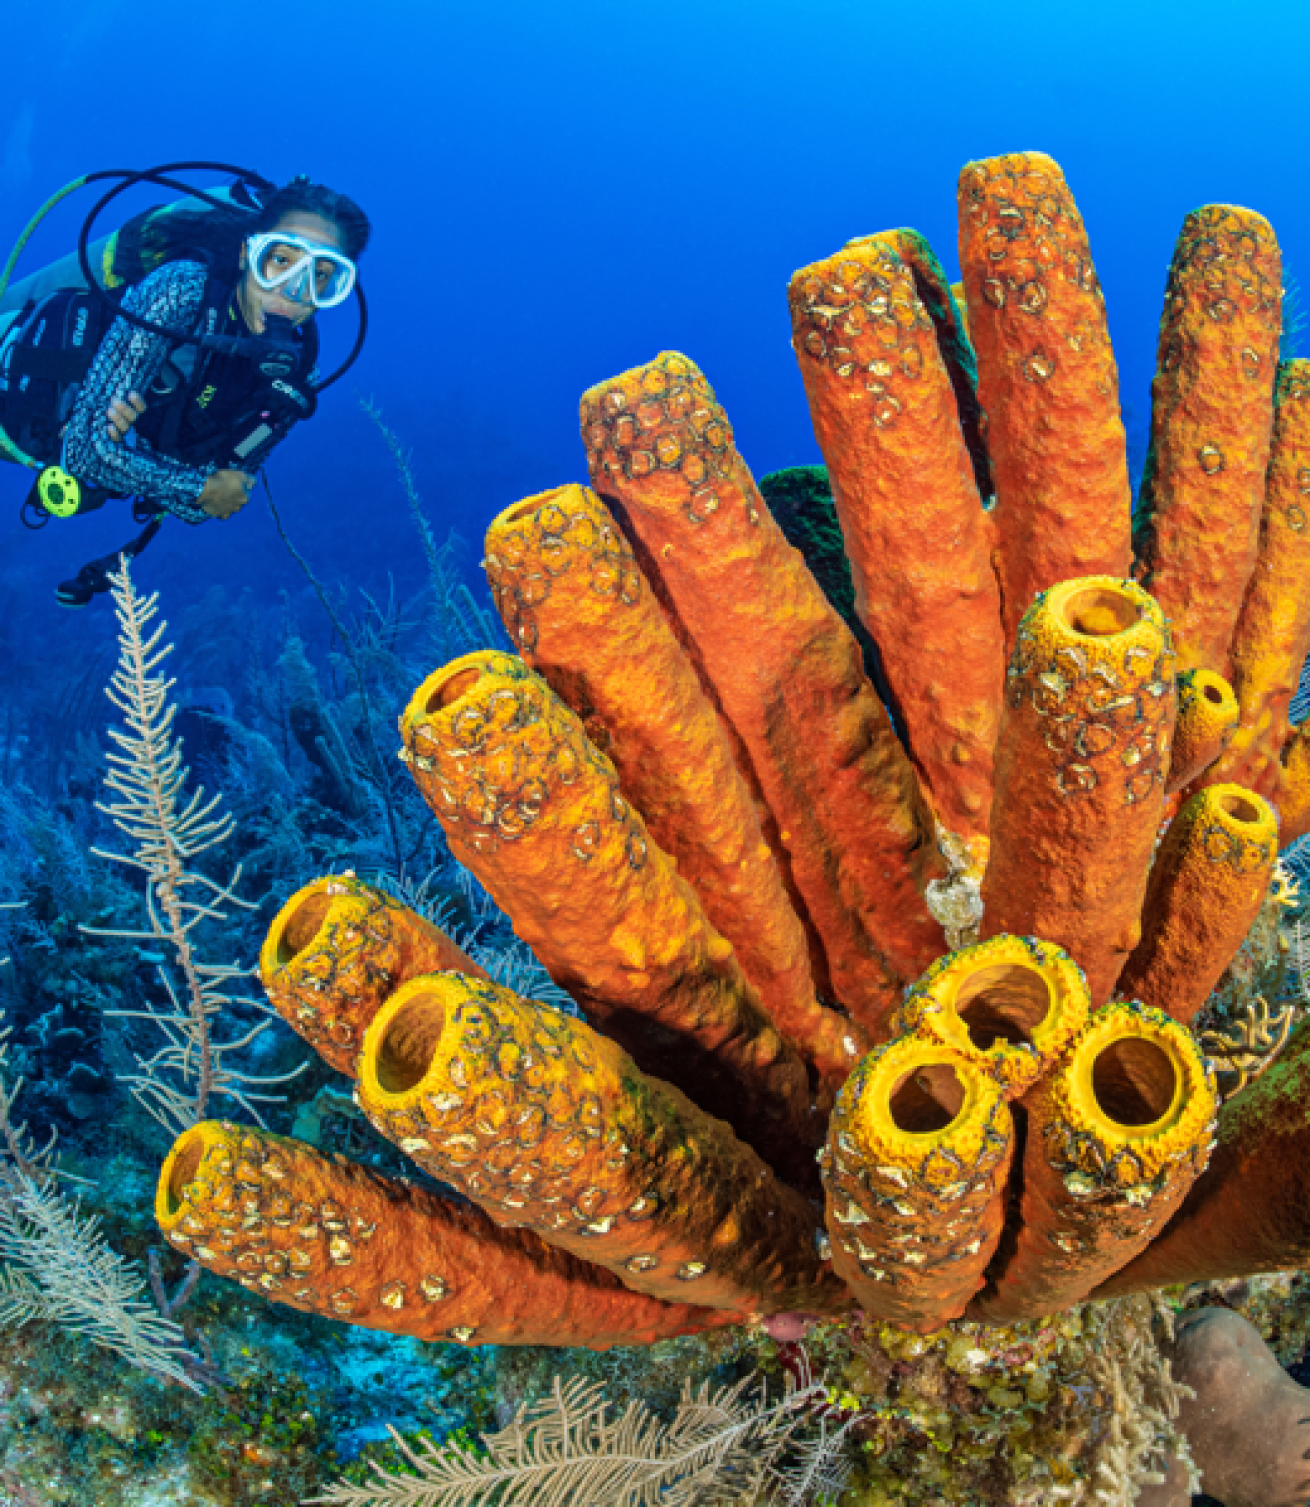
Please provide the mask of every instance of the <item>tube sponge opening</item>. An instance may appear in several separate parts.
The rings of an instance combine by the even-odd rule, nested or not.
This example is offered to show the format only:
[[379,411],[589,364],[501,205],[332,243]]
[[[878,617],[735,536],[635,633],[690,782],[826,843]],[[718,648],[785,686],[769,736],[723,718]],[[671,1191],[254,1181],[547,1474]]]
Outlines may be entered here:
[[1104,638],[1126,631],[1136,625],[1143,616],[1140,604],[1120,591],[1104,585],[1091,586],[1066,597],[1059,606],[1065,625],[1075,632],[1087,637]]
[[1098,1106],[1106,1117],[1122,1126],[1137,1128],[1157,1125],[1168,1115],[1178,1090],[1178,1075],[1168,1054],[1154,1043],[1141,1037],[1110,1041],[1096,1056],[1092,1064],[1091,1083]]
[[1082,972],[1062,948],[1031,937],[999,936],[952,953],[936,962],[908,993],[897,1024],[904,1034],[921,1030],[986,1069],[1009,1098],[1022,1093],[1064,1052],[1087,1023],[1091,1004]]
[[419,1085],[428,1075],[439,1049],[446,1022],[446,1012],[440,999],[419,980],[397,992],[402,1001],[388,1016],[382,1029],[373,1066],[380,1098],[403,1097]]
[[954,1007],[975,1046],[985,1052],[999,1041],[1011,1044],[1032,1043],[1034,1030],[1049,1018],[1055,1005],[1050,985],[1036,970],[1025,966],[1007,964],[979,970],[966,978],[955,995]]
[[888,1115],[897,1129],[907,1134],[932,1136],[949,1129],[958,1117],[965,1101],[965,1090],[953,1068],[945,1063],[923,1066],[907,1072],[891,1089],[888,1099]]
[[312,943],[319,932],[332,906],[332,900],[329,895],[320,892],[309,894],[290,914],[285,916],[276,937],[275,952],[277,967],[285,966]]
[[201,1127],[194,1127],[178,1139],[160,1177],[157,1201],[161,1227],[166,1229],[180,1214],[184,1204],[185,1190],[198,1171],[206,1150],[206,1142]]
[[1006,1185],[1013,1151],[1013,1121],[992,1073],[925,1033],[903,1036],[867,1055],[840,1093],[822,1159],[833,1266],[868,1315],[924,1334],[959,1315],[980,1286],[1003,1229]]

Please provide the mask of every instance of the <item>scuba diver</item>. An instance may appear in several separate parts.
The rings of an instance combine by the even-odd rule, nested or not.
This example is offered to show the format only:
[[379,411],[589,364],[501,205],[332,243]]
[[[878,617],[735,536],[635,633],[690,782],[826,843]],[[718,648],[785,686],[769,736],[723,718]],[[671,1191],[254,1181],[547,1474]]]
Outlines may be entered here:
[[[119,550],[88,565],[55,591],[62,606],[81,607],[109,588],[108,574],[147,545],[169,513],[190,524],[232,517],[244,506],[267,456],[296,423],[313,416],[319,394],[342,375],[361,349],[368,321],[356,265],[371,235],[368,218],[350,198],[298,176],[280,188],[242,169],[231,188],[203,191],[164,175],[173,171],[221,164],[182,164],[138,173],[93,174],[56,195],[28,228],[0,278],[0,456],[39,471],[24,507],[24,521],[34,527],[98,508],[110,499],[132,497],[140,534]],[[104,197],[84,225],[77,255],[6,289],[7,276],[36,223],[63,194],[87,182],[110,176],[126,180]],[[138,214],[113,235],[89,245],[91,223],[116,195],[141,181],[182,189],[190,198]],[[359,333],[346,363],[326,381],[318,373],[316,314],[344,303],[354,292],[359,307]]]

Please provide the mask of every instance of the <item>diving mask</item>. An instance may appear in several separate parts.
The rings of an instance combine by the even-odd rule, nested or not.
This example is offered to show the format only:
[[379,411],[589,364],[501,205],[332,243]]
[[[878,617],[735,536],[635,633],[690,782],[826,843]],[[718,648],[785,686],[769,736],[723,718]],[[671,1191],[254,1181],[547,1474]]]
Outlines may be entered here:
[[344,301],[353,290],[357,276],[354,262],[337,249],[320,244],[288,231],[267,231],[249,237],[246,244],[249,266],[259,286],[268,291],[276,290],[292,302],[311,303],[318,309],[335,307]]

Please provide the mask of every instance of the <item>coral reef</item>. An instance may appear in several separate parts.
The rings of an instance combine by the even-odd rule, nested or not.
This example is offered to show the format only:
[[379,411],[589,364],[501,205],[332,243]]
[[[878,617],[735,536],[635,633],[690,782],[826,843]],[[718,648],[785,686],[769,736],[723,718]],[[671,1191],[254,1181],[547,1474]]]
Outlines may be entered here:
[[[819,1313],[867,1341],[860,1395],[847,1407],[827,1385],[820,1418],[832,1437],[913,1449],[887,1375],[931,1355],[936,1393],[919,1483],[945,1501],[1124,1501],[1175,1453],[1177,1399],[1141,1289],[1245,1275],[1310,1258],[1301,1185],[1308,1027],[1222,1107],[1212,1162],[1217,1085],[1187,1020],[1232,974],[1244,938],[1267,921],[1296,763],[1279,741],[1275,703],[1296,635],[1279,636],[1285,587],[1243,615],[1274,407],[1275,247],[1250,215],[1212,206],[1189,219],[1172,276],[1156,395],[1150,498],[1133,575],[1125,440],[1102,298],[1072,195],[1050,159],[1027,153],[968,166],[959,188],[966,320],[923,238],[903,230],[863,239],[796,275],[792,324],[863,628],[877,648],[891,713],[857,639],[764,503],[709,382],[689,358],[669,351],[584,393],[580,416],[591,484],[538,493],[500,514],[487,539],[487,572],[516,650],[459,654],[417,683],[401,719],[402,761],[452,849],[566,997],[549,1002],[471,971],[438,933],[351,881],[327,881],[286,906],[263,955],[272,1000],[334,1070],[352,1076],[369,1122],[431,1179],[470,1204],[484,1292],[515,1292],[503,1310],[433,1320],[512,1344],[533,1339],[527,1253],[549,1273],[549,1335],[583,1345],[764,1317],[784,1348]],[[249,1194],[394,1219],[384,1264],[320,1221],[312,1305],[348,1320],[421,1322],[402,1230],[453,1228],[439,1189],[401,1187],[287,1146],[287,1186]],[[1000,1426],[952,1382],[981,1350],[994,1414],[1051,1405],[1060,1423]],[[1266,751],[1270,791],[1220,781],[1226,741]],[[1199,566],[1181,543],[1197,519],[1211,546],[1219,518],[1253,546]],[[1244,387],[1210,438],[1201,390],[1208,366]],[[1082,1379],[1054,1387],[1039,1351],[1078,1334]],[[1001,1436],[1032,1457],[970,1476]],[[893,1501],[887,1473],[856,1471],[865,1501]],[[170,1174],[160,1188],[167,1219],[191,1198]],[[1219,276],[1236,280],[1231,311],[1204,291]],[[200,1261],[228,1273],[233,1256],[207,1244]]]

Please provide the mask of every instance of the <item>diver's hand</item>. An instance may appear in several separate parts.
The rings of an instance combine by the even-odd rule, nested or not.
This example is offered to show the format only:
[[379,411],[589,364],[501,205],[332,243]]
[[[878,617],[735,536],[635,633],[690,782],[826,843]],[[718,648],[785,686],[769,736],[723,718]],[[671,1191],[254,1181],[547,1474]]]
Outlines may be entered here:
[[244,472],[233,470],[218,470],[210,475],[198,500],[202,509],[212,517],[223,519],[231,517],[247,504],[256,478]]
[[145,410],[146,404],[137,392],[131,391],[123,398],[115,398],[110,402],[107,413],[109,438],[115,443],[120,444],[124,442],[128,433]]

